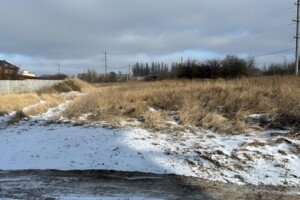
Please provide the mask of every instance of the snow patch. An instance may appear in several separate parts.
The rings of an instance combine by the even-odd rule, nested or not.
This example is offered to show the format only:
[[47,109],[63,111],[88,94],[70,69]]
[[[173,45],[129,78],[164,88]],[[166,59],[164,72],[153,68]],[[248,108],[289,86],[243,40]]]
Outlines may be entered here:
[[[56,124],[51,120],[65,120],[60,116],[71,101],[67,101],[57,107],[49,109],[46,113],[25,120],[9,126],[4,125],[10,116],[0,116],[0,170],[45,169],[72,170],[84,170],[91,169],[104,170],[135,171],[162,174],[173,174],[197,177],[217,181],[241,184],[258,184],[300,186],[300,141],[295,139],[287,138],[286,131],[271,130],[264,132],[254,132],[250,134],[231,135],[219,134],[204,130],[192,131],[188,129],[184,131],[152,132],[137,128],[108,129],[95,125],[76,126],[69,123],[61,123]],[[89,114],[81,116],[83,121]]]

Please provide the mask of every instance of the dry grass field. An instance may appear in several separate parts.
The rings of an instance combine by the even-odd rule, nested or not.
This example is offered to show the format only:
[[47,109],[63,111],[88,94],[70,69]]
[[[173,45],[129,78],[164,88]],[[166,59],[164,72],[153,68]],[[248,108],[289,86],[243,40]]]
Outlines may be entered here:
[[[65,115],[70,118],[76,118],[83,114],[89,114],[89,120],[96,121],[108,121],[113,124],[118,126],[125,120],[132,120],[136,119],[141,122],[144,127],[160,129],[168,128],[168,122],[174,120],[183,125],[195,126],[210,129],[217,131],[232,132],[247,132],[248,130],[270,128],[275,128],[298,127],[300,120],[300,79],[292,76],[284,77],[262,77],[246,78],[230,80],[175,80],[156,82],[140,83],[132,82],[120,85],[114,85],[106,87],[98,87],[97,90],[73,102],[71,106],[66,110]],[[262,114],[267,113],[266,117],[256,121],[248,117],[252,114]]]
[[[94,87],[77,79],[65,81],[61,84],[32,93],[0,95],[0,113],[6,113],[23,109],[25,107],[36,104],[31,108],[24,111],[26,115],[34,115],[39,114],[67,100],[59,94],[70,91],[81,91],[87,94],[74,99],[62,115],[70,119],[77,119],[83,115],[88,116],[88,122],[105,121],[115,126],[136,125],[157,130],[168,129],[176,124],[182,127],[200,127],[220,132],[237,133],[250,131],[254,129],[262,130],[266,128],[293,128],[298,129],[300,125],[300,79],[293,76],[271,77],[258,77],[227,80],[222,79],[214,80],[172,80],[156,82],[130,82],[122,84],[112,84]],[[253,114],[266,114],[263,118],[255,119],[248,117]]]

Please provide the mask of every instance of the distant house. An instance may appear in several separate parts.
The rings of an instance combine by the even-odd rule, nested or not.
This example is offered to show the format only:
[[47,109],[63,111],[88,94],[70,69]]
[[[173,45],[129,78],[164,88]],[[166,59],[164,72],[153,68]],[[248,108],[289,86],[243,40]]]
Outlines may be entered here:
[[36,75],[26,70],[25,69],[21,75],[31,77],[36,77]]
[[0,80],[13,80],[17,79],[18,75],[19,68],[11,64],[4,60],[0,60]]
[[22,73],[18,75],[18,80],[26,80],[35,79],[39,79],[39,77],[36,77],[36,75],[26,70],[22,71]]

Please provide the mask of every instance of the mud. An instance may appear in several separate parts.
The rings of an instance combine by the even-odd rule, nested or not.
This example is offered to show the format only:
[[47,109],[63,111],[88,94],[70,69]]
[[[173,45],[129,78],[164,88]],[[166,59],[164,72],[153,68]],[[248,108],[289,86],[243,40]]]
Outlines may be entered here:
[[229,199],[243,199],[247,200],[270,199],[295,200],[300,198],[296,193],[300,188],[265,186],[239,186],[231,184],[219,183],[200,179],[170,175],[162,175],[131,172],[103,171],[96,170],[82,171],[68,171],[46,170],[27,170],[25,171],[0,171],[0,199],[8,200],[31,199],[53,200],[66,199],[70,200],[75,199],[155,199],[204,199],[202,200]]

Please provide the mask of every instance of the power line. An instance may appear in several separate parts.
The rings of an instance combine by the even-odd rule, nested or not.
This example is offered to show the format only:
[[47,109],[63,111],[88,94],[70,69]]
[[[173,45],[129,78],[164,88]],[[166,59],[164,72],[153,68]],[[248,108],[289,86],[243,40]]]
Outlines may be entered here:
[[119,66],[110,68],[111,69],[125,69],[127,67],[125,66]]
[[[264,31],[253,34],[250,34],[243,37],[237,38],[233,41],[228,44],[228,45],[232,45],[238,43],[245,42],[250,40],[250,41],[256,38],[259,38],[265,35],[270,33],[274,34],[275,33],[279,33],[283,32],[288,31],[287,27],[291,25],[289,24],[287,25],[283,25],[268,29]],[[247,23],[242,23],[238,25],[225,29],[226,30],[234,29],[245,26],[245,25],[254,23],[258,21],[264,21],[271,17],[279,17],[278,15],[285,13],[293,9],[294,9],[294,7],[290,7],[290,8],[277,11],[258,18],[245,22]],[[294,48],[290,48],[288,49],[284,49],[276,51],[273,51],[257,55],[251,57],[261,57],[269,55],[277,54],[290,51],[296,49]]]
[[288,49],[280,50],[278,51],[270,52],[258,55],[252,56],[247,57],[250,58],[254,58],[266,56],[271,55],[279,54],[280,53],[287,52],[293,50],[295,50],[295,48],[290,48]]
[[[234,42],[233,43],[235,43],[250,40],[254,38],[256,38],[266,34],[266,33],[273,32],[275,31],[273,30],[278,30],[277,33],[285,31],[287,29],[280,29],[287,26],[285,25],[283,26],[279,26],[259,33],[250,35],[243,38],[239,38],[242,40],[238,40]],[[289,11],[294,8],[293,7],[286,9],[280,11],[274,12],[265,16],[255,19],[246,23],[240,24],[236,26],[232,27],[233,28],[231,29],[236,28],[246,25],[244,24],[250,24],[255,22],[258,21],[266,20],[268,18],[274,16],[278,17],[277,15],[281,13],[286,13],[284,12]],[[294,50],[298,48],[297,46],[296,48],[292,48],[284,49],[276,51],[269,52],[253,56],[250,57],[254,58],[261,57],[265,56],[278,54]],[[298,0],[298,8],[299,10],[300,1],[300,0]],[[298,24],[299,22],[299,17],[297,20]],[[297,34],[296,38],[299,38]],[[232,46],[232,42],[231,44]]]
[[252,24],[258,21],[264,21],[269,18],[272,17],[279,17],[279,14],[286,13],[291,10],[295,8],[293,7],[289,7],[291,8],[276,11],[261,17],[250,20],[249,20],[246,22],[241,23],[237,25],[232,26],[224,29],[217,30],[216,32],[210,34],[218,34],[224,32],[230,32],[230,31],[246,25]]
[[[233,41],[228,44],[228,45],[232,45],[238,43],[244,42],[258,38],[262,37],[269,33],[273,33],[271,34],[278,33],[283,33],[281,32],[290,31],[287,29],[282,29],[280,28],[287,27],[287,25],[283,25],[285,26],[280,26],[275,28],[269,29],[265,31],[254,34],[248,35],[243,37],[237,38]],[[274,30],[278,30],[279,31],[274,31]]]
[[281,26],[280,26],[269,29],[266,30],[261,32],[258,32],[254,34],[249,35],[248,38],[257,37],[264,35],[268,33],[279,33],[284,31],[288,31],[290,30],[286,28],[290,26],[291,25],[283,25]]

